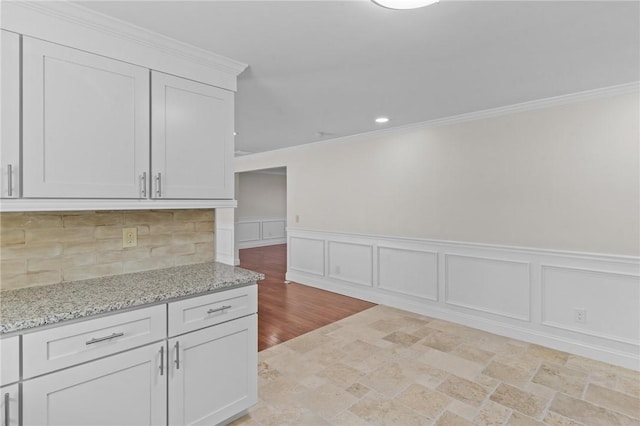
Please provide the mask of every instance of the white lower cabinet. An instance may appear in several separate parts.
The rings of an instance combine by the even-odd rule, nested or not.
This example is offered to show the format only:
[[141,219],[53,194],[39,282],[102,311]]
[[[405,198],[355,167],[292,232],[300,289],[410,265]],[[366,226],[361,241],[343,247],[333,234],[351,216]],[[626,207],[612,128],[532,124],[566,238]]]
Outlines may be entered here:
[[118,425],[166,425],[166,375],[164,342],[150,345],[26,381],[23,384],[23,425],[71,426]]
[[[2,387],[3,396],[7,393],[9,426],[70,426],[217,425],[228,421],[257,402],[257,285],[238,288],[77,322],[22,335],[23,378],[19,383]],[[0,340],[4,384],[19,380],[18,335]],[[22,423],[18,422],[20,396],[22,400]],[[3,416],[0,426],[6,424]]]
[[169,425],[216,425],[252,406],[257,402],[257,314],[245,317],[169,339],[169,357],[170,361],[169,380]]
[[17,383],[9,386],[0,387],[0,425],[5,426],[17,426],[20,424],[19,417],[19,386]]

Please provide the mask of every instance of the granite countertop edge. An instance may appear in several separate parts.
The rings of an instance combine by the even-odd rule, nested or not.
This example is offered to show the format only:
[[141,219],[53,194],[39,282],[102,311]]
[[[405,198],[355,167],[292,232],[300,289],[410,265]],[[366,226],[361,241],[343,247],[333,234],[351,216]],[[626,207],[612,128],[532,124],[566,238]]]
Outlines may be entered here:
[[0,336],[33,329],[39,327],[121,310],[172,301],[181,298],[217,292],[249,285],[265,278],[263,274],[215,262],[197,264],[83,280],[43,286],[0,291]]

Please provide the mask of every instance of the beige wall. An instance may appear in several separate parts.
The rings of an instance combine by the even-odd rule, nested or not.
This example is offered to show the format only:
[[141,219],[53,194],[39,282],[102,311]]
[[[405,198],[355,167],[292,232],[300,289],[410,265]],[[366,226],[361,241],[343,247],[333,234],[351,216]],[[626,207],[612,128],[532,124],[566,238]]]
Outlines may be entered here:
[[243,218],[284,218],[286,215],[286,176],[277,174],[258,172],[248,172],[244,173],[239,173],[236,183],[236,198],[238,202],[238,206],[235,213],[236,220]]
[[408,129],[358,136],[342,140],[236,158],[236,171],[288,166],[288,222],[290,226],[310,229],[499,244],[540,248],[631,255],[640,255],[640,235],[639,94],[635,93],[607,97],[448,125]]
[[[69,281],[211,261],[214,257],[214,209],[202,210],[111,211],[31,213],[0,213],[0,231],[1,287],[5,289]],[[138,247],[122,249],[122,231],[123,227],[136,227],[138,231]]]

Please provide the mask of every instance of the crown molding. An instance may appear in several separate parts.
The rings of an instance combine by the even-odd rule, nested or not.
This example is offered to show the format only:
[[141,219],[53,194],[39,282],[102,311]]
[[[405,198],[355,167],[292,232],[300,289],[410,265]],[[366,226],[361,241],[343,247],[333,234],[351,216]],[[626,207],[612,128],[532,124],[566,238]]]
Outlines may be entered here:
[[275,153],[288,152],[320,146],[357,140],[363,138],[400,133],[410,130],[417,130],[455,124],[473,121],[546,108],[596,99],[632,93],[640,91],[640,81],[634,82],[552,97],[505,106],[431,120],[400,126],[387,128],[304,144],[298,145],[236,157],[236,161],[240,158],[249,160],[259,158],[263,155],[271,155]]
[[7,6],[17,6],[80,26],[148,48],[152,48],[165,54],[195,63],[225,73],[237,76],[247,68],[247,64],[211,52],[129,23],[92,10],[80,5],[64,1],[48,2],[34,2],[26,0],[16,0],[3,3]]

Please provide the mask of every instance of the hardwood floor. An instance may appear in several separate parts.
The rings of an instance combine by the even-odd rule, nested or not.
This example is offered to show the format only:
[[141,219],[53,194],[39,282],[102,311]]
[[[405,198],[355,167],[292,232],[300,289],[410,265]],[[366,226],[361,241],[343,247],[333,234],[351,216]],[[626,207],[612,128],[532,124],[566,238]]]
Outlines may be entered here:
[[284,284],[286,269],[286,244],[246,249],[240,250],[240,267],[256,271],[265,274],[266,279],[258,283],[258,350],[260,351],[374,306],[375,304],[296,283]]

